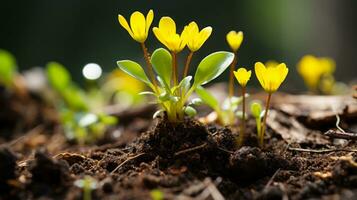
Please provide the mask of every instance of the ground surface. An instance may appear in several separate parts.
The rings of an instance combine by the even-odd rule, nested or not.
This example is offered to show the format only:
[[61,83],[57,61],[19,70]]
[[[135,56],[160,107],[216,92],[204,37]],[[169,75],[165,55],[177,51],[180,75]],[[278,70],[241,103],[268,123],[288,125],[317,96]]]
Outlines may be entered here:
[[[247,126],[246,144],[240,148],[236,147],[235,139],[238,135],[238,129],[219,126],[213,123],[206,126],[195,120],[187,120],[182,124],[173,126],[160,119],[152,121],[147,115],[150,109],[138,110],[120,114],[121,125],[112,129],[103,140],[94,145],[80,146],[67,142],[62,133],[52,109],[42,105],[41,101],[30,97],[31,101],[23,101],[6,94],[2,91],[0,100],[2,104],[0,118],[1,122],[0,173],[0,199],[82,199],[82,189],[75,186],[74,182],[88,175],[94,178],[97,184],[91,195],[93,199],[150,199],[154,190],[162,193],[165,199],[212,199],[216,200],[227,199],[357,199],[357,165],[356,161],[357,147],[355,131],[357,133],[357,105],[354,99],[345,97],[296,96],[279,94],[273,95],[274,103],[268,119],[268,127],[264,149],[257,147],[254,119],[249,119]],[[341,134],[336,128],[336,113],[341,120],[339,124],[348,134]],[[323,133],[331,129],[328,135]]]

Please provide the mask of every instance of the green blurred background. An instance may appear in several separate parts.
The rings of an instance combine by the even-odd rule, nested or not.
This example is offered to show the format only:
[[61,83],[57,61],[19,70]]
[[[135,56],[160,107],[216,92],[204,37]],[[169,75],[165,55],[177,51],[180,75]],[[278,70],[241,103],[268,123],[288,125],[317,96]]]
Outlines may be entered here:
[[[337,63],[336,79],[348,83],[357,77],[355,59],[357,51],[357,1],[353,0],[247,0],[223,0],[219,1],[211,0],[202,1],[194,0],[167,1],[161,0],[102,0],[33,0],[29,1],[11,0],[2,0],[0,8],[1,29],[0,34],[0,48],[8,50],[16,56],[20,69],[24,70],[36,66],[43,66],[49,61],[57,61],[63,63],[74,75],[78,81],[82,81],[81,72],[83,65],[92,62],[97,63],[103,67],[106,72],[116,68],[115,60],[124,59],[143,60],[139,46],[118,23],[116,16],[120,13],[128,19],[133,11],[137,10],[145,13],[152,8],[156,14],[152,25],[156,26],[161,16],[170,16],[177,22],[180,32],[183,26],[194,20],[202,27],[209,25],[213,27],[213,34],[199,52],[195,56],[193,62],[196,63],[208,53],[219,50],[229,50],[225,40],[226,33],[231,30],[243,31],[245,36],[243,44],[239,51],[238,66],[243,66],[251,68],[256,61],[266,61],[272,59],[286,63],[291,68],[288,80],[284,87],[292,91],[297,91],[304,88],[303,82],[297,74],[295,67],[298,60],[305,54],[313,54],[319,56],[328,56],[334,58]],[[147,42],[150,51],[161,46],[151,33]],[[182,62],[186,55],[186,50],[180,57]],[[221,80],[227,77],[222,75]]]

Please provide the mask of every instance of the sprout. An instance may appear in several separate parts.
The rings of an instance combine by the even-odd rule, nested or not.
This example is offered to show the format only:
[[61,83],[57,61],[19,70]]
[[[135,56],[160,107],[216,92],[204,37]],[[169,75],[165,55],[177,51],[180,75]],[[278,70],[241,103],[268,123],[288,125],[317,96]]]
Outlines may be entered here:
[[91,200],[91,192],[97,188],[98,184],[96,180],[89,176],[86,176],[82,179],[76,180],[74,183],[74,185],[78,187],[83,189],[83,200]]
[[17,72],[17,68],[16,63],[14,56],[10,53],[4,50],[0,49],[0,83],[5,85],[6,87],[10,87],[13,83],[15,76]]
[[[241,119],[242,119],[241,125],[241,129],[239,137],[238,144],[240,147],[243,143],[245,134],[245,100],[246,86],[251,76],[251,72],[250,70],[248,71],[244,68],[240,68],[236,71],[234,71],[234,74],[237,80],[241,86],[242,90],[242,115]],[[237,113],[236,114],[237,116]]]
[[164,199],[164,195],[162,191],[158,189],[155,189],[150,191],[150,195],[152,199],[153,200],[162,200]]
[[257,130],[257,134],[258,138],[259,138],[263,137],[260,135],[262,134],[261,131],[261,119],[264,114],[263,110],[262,112],[262,107],[261,103],[260,103],[256,101],[254,102],[252,102],[250,106],[250,110],[253,117],[255,118],[256,122]]

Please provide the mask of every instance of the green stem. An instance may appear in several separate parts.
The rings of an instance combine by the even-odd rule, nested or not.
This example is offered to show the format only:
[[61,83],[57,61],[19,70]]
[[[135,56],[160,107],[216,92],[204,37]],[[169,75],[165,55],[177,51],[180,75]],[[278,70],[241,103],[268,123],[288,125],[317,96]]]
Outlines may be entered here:
[[173,80],[173,85],[176,86],[178,85],[177,74],[177,54],[174,52],[172,52],[172,64],[173,72],[172,76]]
[[242,111],[243,117],[242,115],[241,129],[239,137],[239,146],[241,146],[243,144],[245,135],[245,90],[246,90],[245,86],[242,86]]
[[143,52],[144,56],[148,69],[150,78],[153,83],[155,89],[154,91],[156,92],[158,88],[157,83],[155,76],[155,74],[152,67],[150,60],[150,56],[145,45],[145,43],[141,43],[141,45]]
[[266,127],[266,121],[268,114],[272,93],[269,93],[267,99],[266,103],[264,116],[263,118],[263,122],[261,130],[261,134],[259,138],[259,144],[261,148],[263,147],[264,143],[264,138]]
[[[234,54],[234,60],[232,62],[230,66],[229,81],[229,89],[228,96],[230,103],[231,104],[232,104],[231,100],[234,95],[234,73],[235,66],[237,62],[237,56],[235,51]],[[229,122],[231,126],[234,122],[234,111],[231,109],[230,108],[229,115]]]
[[188,73],[189,69],[190,63],[192,59],[194,52],[191,51],[188,56],[186,62],[183,75],[182,78],[182,79],[186,77]]

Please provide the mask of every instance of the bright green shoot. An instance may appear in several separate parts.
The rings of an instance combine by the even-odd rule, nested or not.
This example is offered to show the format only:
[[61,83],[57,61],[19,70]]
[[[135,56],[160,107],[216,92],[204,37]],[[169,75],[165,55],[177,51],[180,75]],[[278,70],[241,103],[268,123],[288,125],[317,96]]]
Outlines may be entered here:
[[92,198],[91,193],[93,192],[91,191],[96,189],[98,185],[97,181],[93,178],[89,176],[86,176],[82,179],[80,179],[74,182],[74,186],[75,185],[80,188],[82,188],[83,192],[83,200],[91,200]]
[[257,132],[258,139],[260,142],[260,144],[263,140],[264,135],[262,133],[262,129],[261,120],[264,115],[264,111],[262,109],[262,105],[258,102],[252,102],[250,106],[250,110],[252,115],[255,119],[256,120]]
[[14,56],[10,53],[4,50],[0,49],[0,83],[6,86],[7,87],[11,87],[11,86],[13,83],[15,76],[17,72],[17,67],[16,62]]
[[[218,100],[210,93],[202,87],[197,87],[196,90],[197,95],[199,96],[201,100],[216,112],[217,116],[217,122],[222,125],[226,126],[227,125],[231,125],[231,117],[232,111],[237,117],[241,118],[242,117],[242,113],[238,108],[239,106],[242,102],[243,98],[241,97],[233,97],[225,99],[222,105],[220,105]],[[250,95],[246,94],[245,96],[247,97]]]
[[170,123],[174,123],[181,122],[184,118],[185,115],[192,117],[197,113],[195,109],[192,106],[200,102],[198,101],[194,101],[187,104],[186,103],[191,94],[199,87],[210,82],[224,72],[233,60],[234,56],[233,53],[221,51],[213,53],[204,58],[199,64],[193,79],[193,83],[191,83],[192,77],[190,76],[183,77],[181,81],[177,84],[172,81],[172,77],[174,72],[173,69],[175,64],[169,51],[163,48],[159,48],[152,54],[150,62],[151,62],[153,68],[157,75],[158,87],[154,86],[147,76],[143,68],[137,63],[133,61],[127,60],[118,61],[117,63],[120,69],[137,79],[145,83],[153,92],[143,92],[142,94],[154,95],[157,104],[159,104],[160,108],[154,115],[154,117],[165,113]]

